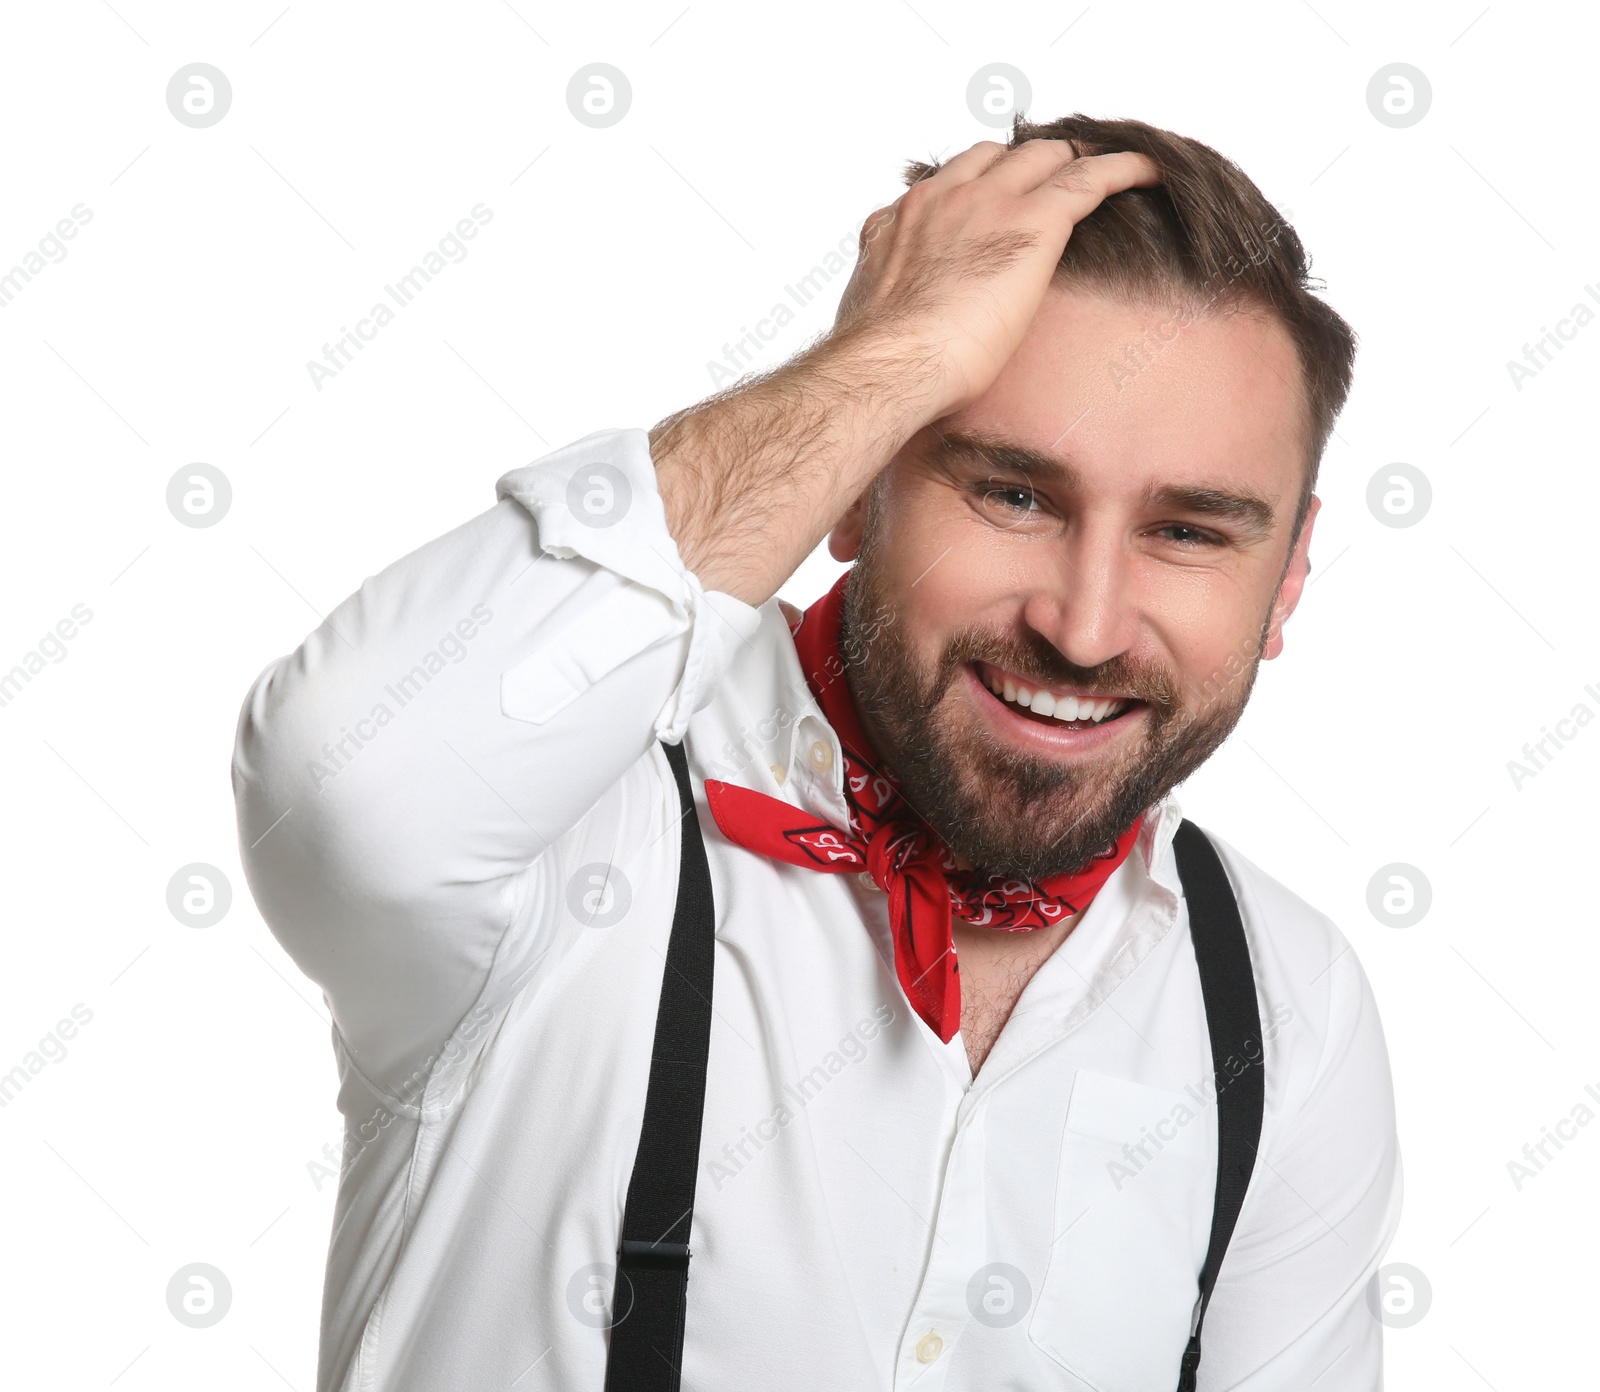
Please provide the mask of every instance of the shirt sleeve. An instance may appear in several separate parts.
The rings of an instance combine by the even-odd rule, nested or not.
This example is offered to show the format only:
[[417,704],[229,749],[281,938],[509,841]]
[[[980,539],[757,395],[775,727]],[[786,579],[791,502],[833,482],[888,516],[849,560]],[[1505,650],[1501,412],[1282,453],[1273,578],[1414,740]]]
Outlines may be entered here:
[[[537,906],[560,889],[546,884],[545,854],[658,739],[677,742],[759,620],[759,611],[726,594],[705,591],[683,563],[665,520],[644,430],[600,431],[498,480],[496,505],[366,579],[294,652],[268,665],[249,691],[239,718],[232,770],[244,871],[262,915],[283,947],[325,994],[343,1052],[376,1092],[387,1093],[481,1004],[496,961],[516,952],[536,961],[539,917]],[[497,970],[491,980],[502,988],[513,975]]]
[[1290,1387],[1315,1387],[1316,1392],[1369,1392],[1382,1386],[1382,1324],[1368,1301],[1367,1288],[1394,1236],[1401,1215],[1402,1177],[1390,1070],[1383,1032],[1370,986],[1348,942],[1324,919],[1325,939],[1315,954],[1322,967],[1303,963],[1284,972],[1278,983],[1283,998],[1266,1002],[1262,1013],[1270,1063],[1275,1050],[1290,1083],[1274,1104],[1269,1086],[1269,1115],[1239,1223],[1224,1260],[1202,1332],[1200,1392],[1277,1392]]

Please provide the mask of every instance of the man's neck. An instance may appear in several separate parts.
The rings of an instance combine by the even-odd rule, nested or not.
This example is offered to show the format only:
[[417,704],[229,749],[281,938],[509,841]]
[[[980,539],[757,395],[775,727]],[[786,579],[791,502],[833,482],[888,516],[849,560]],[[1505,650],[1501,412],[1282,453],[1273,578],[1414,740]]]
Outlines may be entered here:
[[1020,933],[983,927],[957,919],[952,924],[954,946],[959,958],[961,989],[961,1031],[973,1076],[977,1075],[1028,982],[1081,919],[1081,913],[1046,927]]

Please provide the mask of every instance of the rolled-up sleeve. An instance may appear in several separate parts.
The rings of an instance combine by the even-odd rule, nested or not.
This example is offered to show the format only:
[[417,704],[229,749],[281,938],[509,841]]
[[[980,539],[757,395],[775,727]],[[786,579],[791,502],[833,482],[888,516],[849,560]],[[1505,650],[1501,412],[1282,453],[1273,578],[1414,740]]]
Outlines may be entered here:
[[675,743],[759,623],[759,611],[726,594],[706,591],[683,563],[666,523],[644,430],[598,432],[498,480],[496,505],[369,577],[292,653],[268,665],[251,688],[241,712],[232,764],[238,826],[247,878],[261,912],[277,939],[326,996],[343,1050],[377,1092],[389,1090],[442,1042],[494,983],[513,979],[490,968],[512,953],[536,961],[538,922],[549,888],[541,882],[541,858],[659,738]]

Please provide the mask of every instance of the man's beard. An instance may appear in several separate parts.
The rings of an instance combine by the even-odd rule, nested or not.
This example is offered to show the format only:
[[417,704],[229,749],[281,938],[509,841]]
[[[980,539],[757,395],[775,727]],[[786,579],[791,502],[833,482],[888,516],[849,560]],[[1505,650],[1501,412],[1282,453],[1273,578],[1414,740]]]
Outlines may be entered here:
[[[840,639],[847,679],[858,710],[907,803],[957,855],[982,871],[1034,881],[1082,869],[1148,809],[1196,770],[1222,743],[1241,716],[1254,682],[1267,631],[1265,622],[1252,652],[1200,685],[1192,705],[1183,703],[1183,681],[1168,670],[1120,656],[1092,668],[1077,667],[1040,636],[1034,643],[970,627],[952,635],[933,672],[915,659],[865,545],[846,586]],[[981,660],[1040,683],[1134,696],[1145,702],[1142,731],[1128,747],[1067,761],[1028,753],[999,741],[951,690],[968,663]]]

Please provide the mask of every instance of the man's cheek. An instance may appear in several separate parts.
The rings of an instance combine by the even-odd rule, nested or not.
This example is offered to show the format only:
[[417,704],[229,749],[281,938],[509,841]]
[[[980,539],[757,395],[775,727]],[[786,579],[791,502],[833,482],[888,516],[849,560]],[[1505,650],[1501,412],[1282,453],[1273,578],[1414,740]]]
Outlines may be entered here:
[[1183,668],[1185,680],[1183,704],[1191,715],[1203,717],[1236,701],[1249,682],[1255,667],[1260,641],[1260,629],[1240,627],[1221,641],[1211,643],[1187,656]]

